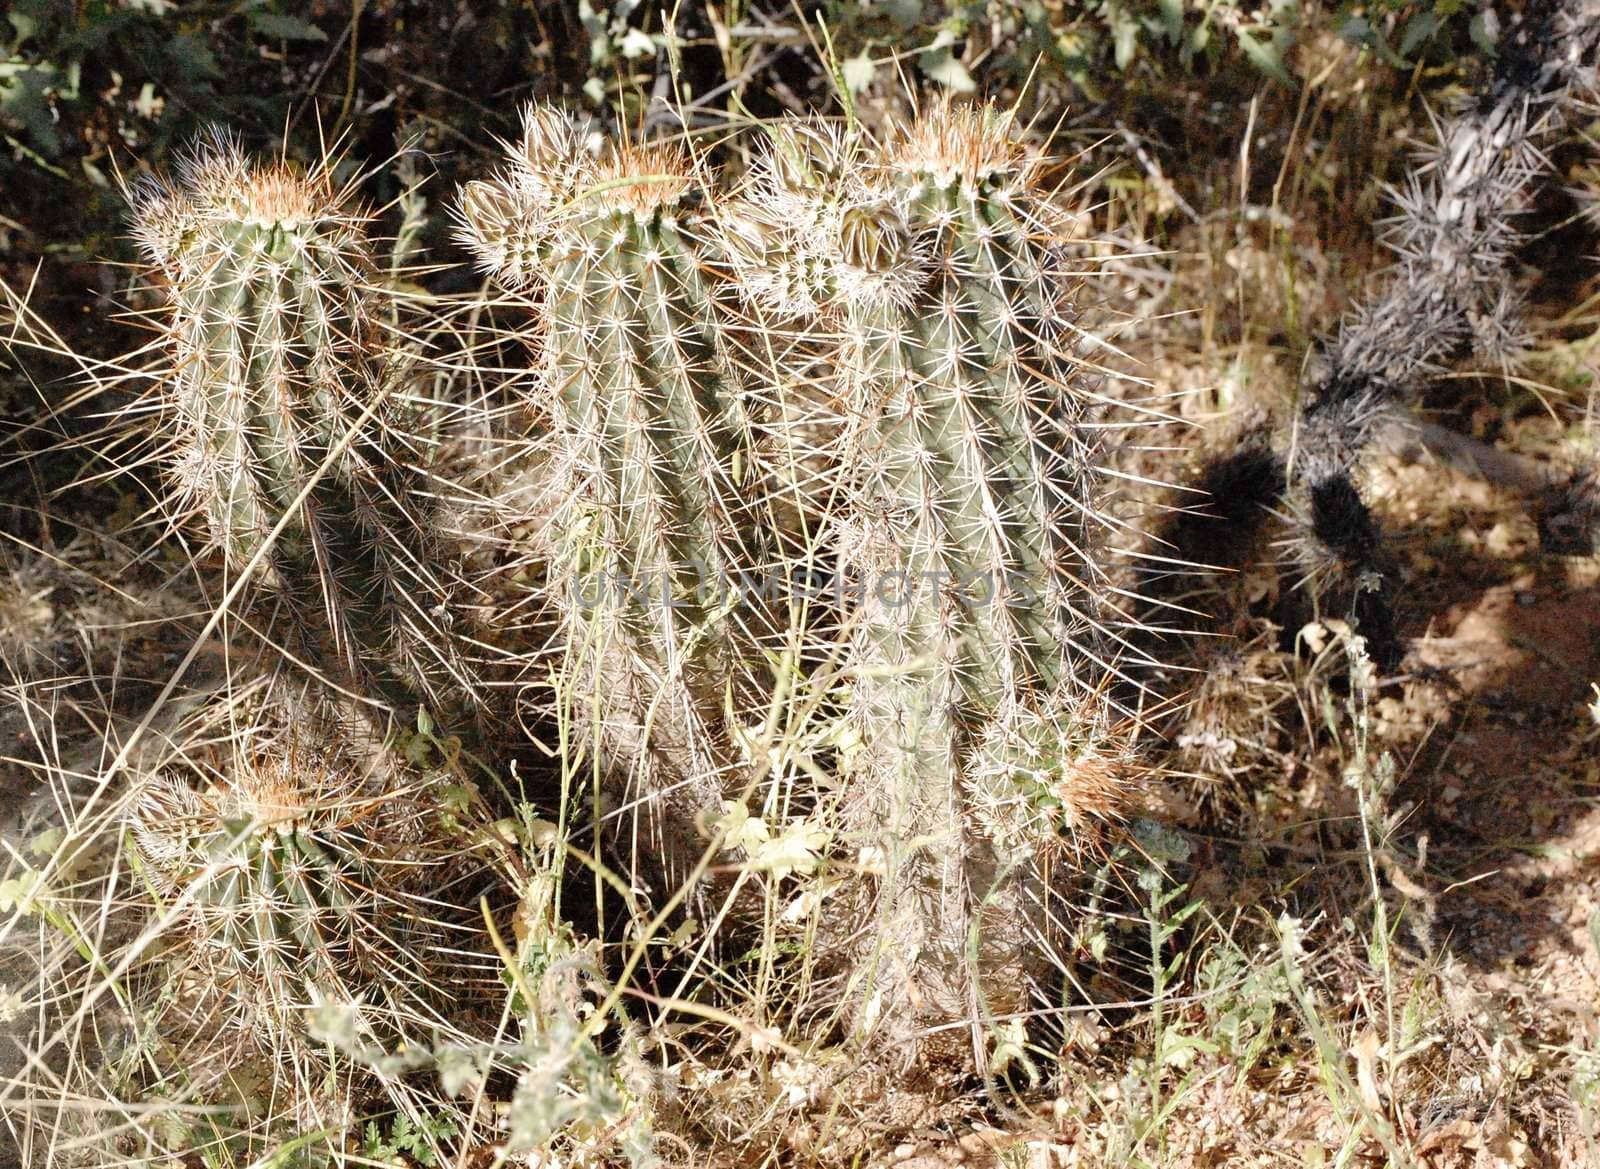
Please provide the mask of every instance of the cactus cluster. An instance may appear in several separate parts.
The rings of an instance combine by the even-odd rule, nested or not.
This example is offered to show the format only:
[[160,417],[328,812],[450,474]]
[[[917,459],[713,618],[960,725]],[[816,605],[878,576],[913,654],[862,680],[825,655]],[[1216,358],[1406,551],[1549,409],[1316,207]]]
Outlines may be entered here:
[[[994,108],[943,103],[898,126],[783,119],[761,127],[749,165],[730,181],[690,145],[614,141],[534,104],[495,173],[455,192],[453,229],[495,291],[392,297],[355,192],[335,164],[253,163],[225,136],[129,191],[161,330],[147,374],[162,412],[174,523],[200,528],[211,547],[181,574],[192,647],[140,723],[96,708],[96,752],[117,735],[117,758],[51,769],[92,775],[94,792],[49,875],[0,893],[72,907],[73,943],[94,910],[109,961],[79,962],[58,938],[48,998],[84,1004],[59,1030],[74,1034],[97,1001],[129,1008],[82,1068],[193,1127],[161,1149],[261,1162],[325,1136],[331,1158],[459,1160],[546,1148],[562,1124],[615,1129],[668,1087],[718,1079],[664,1061],[686,1032],[605,1027],[637,1008],[736,1035],[765,1066],[714,1099],[768,1092],[763,1109],[860,1102],[820,1069],[872,1067],[914,1087],[997,1079],[1058,1009],[1082,905],[1100,913],[1125,856],[1149,861],[1150,956],[1162,1002],[1169,895],[1157,833],[1121,832],[1145,796],[1137,753],[1146,605],[1108,550],[1116,515],[1101,445],[1117,410],[1084,360],[1081,300],[1098,244],[1018,125]],[[1399,197],[1399,262],[1374,303],[1345,322],[1308,385],[1296,468],[1266,449],[1232,456],[1240,496],[1300,487],[1322,557],[1353,576],[1360,626],[1381,665],[1393,658],[1380,543],[1350,469],[1407,385],[1468,351],[1504,362],[1519,340],[1509,280],[1538,151],[1600,43],[1591,0],[1531,0],[1505,44],[1490,93],[1441,122],[1439,146]],[[1,661],[26,674],[41,640],[105,623],[58,612],[62,577],[1,553]],[[128,661],[120,642],[68,684],[0,726],[47,721]],[[1300,692],[1233,671],[1213,677],[1206,700],[1262,707]],[[1592,540],[1600,491],[1592,474],[1564,486],[1571,541]],[[581,867],[596,874],[593,900],[575,912],[561,889]],[[1221,722],[1192,736],[1223,761],[1237,748]],[[1194,565],[1219,549],[1172,544],[1176,564]],[[820,1126],[794,1149],[824,1156]],[[578,945],[579,912],[600,928]]]
[[[903,1063],[933,1059],[981,1070],[990,1026],[1025,1013],[1046,979],[1060,889],[1051,861],[1089,845],[1129,795],[1116,690],[1124,656],[1105,566],[1092,382],[1074,359],[1074,221],[1056,207],[1044,168],[1003,115],[942,106],[880,140],[810,122],[773,131],[764,163],[736,190],[678,148],[589,142],[555,109],[533,106],[499,173],[460,192],[457,234],[501,287],[531,359],[507,386],[525,428],[470,490],[507,471],[529,513],[506,519],[503,541],[523,584],[474,649],[548,628],[549,643],[506,647],[533,685],[553,681],[574,763],[591,767],[634,887],[665,897],[699,870],[717,817],[767,803],[747,729],[768,719],[780,667],[814,688],[827,718],[844,713],[855,746],[833,747],[842,784],[799,795],[795,805],[840,817],[816,838],[849,842],[837,860],[867,871],[820,934],[821,958],[846,975],[858,1034]],[[235,574],[261,561],[278,595],[358,685],[393,700],[492,702],[460,666],[465,640],[438,614],[448,582],[497,598],[463,563],[446,570],[418,505],[417,459],[388,400],[400,376],[382,344],[363,222],[325,172],[251,165],[224,142],[135,193],[139,237],[167,280],[176,477]],[[204,796],[179,782],[152,787],[133,831],[238,1025],[288,1037],[324,987],[386,986],[381,833],[369,833],[372,793],[318,758],[253,763]],[[693,909],[704,921],[733,884],[711,879]],[[774,586],[815,579],[820,568],[836,587],[799,598]],[[714,868],[738,869],[731,844]]]
[[448,704],[470,688],[439,611],[444,597],[427,528],[417,515],[416,455],[394,427],[395,370],[389,369],[375,305],[372,262],[363,215],[351,210],[351,192],[337,189],[326,166],[305,174],[286,164],[254,165],[225,137],[196,150],[173,179],[146,177],[132,189],[136,235],[168,292],[163,331],[171,359],[161,398],[174,420],[169,458],[179,515],[198,513],[231,574],[254,570],[289,614],[270,629],[301,660],[332,661],[343,676],[374,687],[390,701]]
[[[676,794],[657,824],[684,824],[715,809],[730,790],[714,719],[762,643],[771,618],[737,595],[730,611],[713,611],[694,599],[694,586],[759,571],[785,542],[762,499],[794,485],[823,539],[800,553],[833,574],[835,607],[802,637],[842,637],[858,750],[845,764],[844,832],[882,872],[865,916],[840,930],[856,978],[857,1019],[909,1060],[931,1053],[910,1040],[925,1027],[963,1023],[953,1060],[982,1066],[985,1025],[1023,1010],[1048,961],[1050,855],[1124,804],[1127,770],[1110,765],[1120,644],[1107,605],[1089,387],[1073,360],[1071,221],[1054,209],[1041,167],[1002,115],[941,107],[882,143],[813,122],[774,130],[764,163],[742,191],[728,197],[675,153],[618,148],[587,155],[557,115],[534,109],[501,177],[465,188],[462,237],[503,284],[532,290],[543,356],[537,379],[568,502],[548,527],[552,588],[584,667],[576,681],[611,767],[656,761],[646,787]],[[638,604],[586,606],[562,595],[603,578],[667,583]]]

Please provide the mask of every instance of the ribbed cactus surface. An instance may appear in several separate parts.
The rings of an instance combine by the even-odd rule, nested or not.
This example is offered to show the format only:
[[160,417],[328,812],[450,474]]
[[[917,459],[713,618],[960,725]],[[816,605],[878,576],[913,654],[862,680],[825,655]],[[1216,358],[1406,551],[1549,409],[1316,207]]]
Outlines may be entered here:
[[241,571],[264,551],[265,576],[292,616],[272,630],[299,652],[328,649],[351,677],[382,682],[392,698],[408,698],[419,691],[435,701],[461,672],[434,611],[442,596],[429,539],[412,512],[414,458],[392,431],[387,395],[392,385],[373,308],[372,261],[363,223],[323,170],[304,175],[285,165],[254,166],[225,140],[198,153],[173,180],[147,180],[134,190],[137,235],[165,281],[168,296],[167,339],[173,362],[163,397],[178,427],[171,447],[181,512],[198,512],[231,571]]
[[698,181],[686,158],[674,150],[610,146],[590,155],[557,113],[535,108],[501,178],[469,184],[462,198],[463,238],[489,269],[536,304],[541,352],[536,394],[551,423],[546,443],[554,477],[553,497],[566,501],[544,525],[552,596],[563,618],[568,651],[564,685],[607,774],[631,776],[627,802],[642,801],[650,840],[638,842],[661,857],[669,880],[679,878],[701,853],[693,818],[718,813],[729,766],[727,734],[719,725],[730,694],[741,702],[763,626],[758,609],[734,598],[736,583],[766,568],[760,492],[755,485],[751,421],[719,298],[716,226],[696,205]]
[[885,865],[866,1014],[892,1016],[895,1039],[929,1024],[986,1021],[1024,1008],[1029,976],[1040,973],[1046,929],[1041,863],[1058,828],[1075,829],[1117,809],[1117,774],[1095,757],[1109,707],[1097,697],[1113,671],[1114,638],[1104,625],[1093,463],[1070,351],[1064,226],[1043,195],[1036,167],[993,113],[939,110],[883,148],[858,146],[821,131],[780,139],[767,178],[750,199],[757,255],[779,258],[753,291],[798,306],[809,297],[837,335],[842,397],[854,422],[840,470],[851,482],[852,509],[841,551],[858,593],[852,626],[854,712],[862,744],[851,781],[854,829],[877,840]]

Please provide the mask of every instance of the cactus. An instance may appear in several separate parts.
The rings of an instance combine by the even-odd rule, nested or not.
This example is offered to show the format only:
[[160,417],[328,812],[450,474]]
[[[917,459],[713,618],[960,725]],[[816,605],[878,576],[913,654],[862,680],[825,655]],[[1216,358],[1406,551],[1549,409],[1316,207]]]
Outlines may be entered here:
[[[855,420],[841,469],[851,482],[853,517],[841,525],[843,560],[855,570],[861,609],[853,615],[854,709],[863,747],[852,768],[853,827],[877,837],[883,858],[878,927],[863,968],[869,982],[862,1019],[885,1018],[890,1041],[906,1041],[909,1062],[942,1055],[983,1068],[981,1024],[1024,1008],[1029,981],[1043,974],[1048,899],[1043,861],[1062,828],[1071,836],[1119,808],[1124,773],[1104,755],[1110,705],[1102,695],[1119,647],[1102,614],[1107,582],[1097,562],[1094,461],[1082,418],[1089,402],[1070,360],[1064,225],[1048,207],[1037,170],[996,113],[943,109],[928,115],[883,152],[814,129],[781,136],[741,218],[766,275],[746,282],[753,296],[832,319],[847,415]],[[948,1050],[949,1031],[918,1046],[909,1042],[915,1029],[961,1021],[971,1023],[972,1054]]]
[[[468,849],[461,789],[444,790],[395,756],[308,742],[301,696],[276,689],[261,706],[252,697],[245,726],[237,692],[219,718],[228,735],[223,750],[183,748],[146,772],[123,816],[140,896],[126,902],[142,928],[132,945],[142,958],[130,991],[143,1037],[116,1069],[101,1072],[151,1101],[164,1147],[185,1153],[217,1135],[183,1123],[195,1103],[234,1116],[240,1151],[321,1131],[334,1148],[376,1101],[407,1110],[431,1044],[482,1042],[491,1025],[475,1012],[484,990],[492,1003],[500,985],[481,954],[480,895],[488,890],[495,857],[478,836]],[[219,711],[209,708],[184,734],[212,734]]]
[[715,225],[696,205],[699,186],[689,161],[675,149],[611,146],[590,155],[558,112],[535,106],[500,178],[467,184],[461,199],[462,238],[487,270],[535,305],[542,346],[535,397],[551,423],[546,442],[555,480],[549,496],[565,503],[542,524],[550,593],[563,622],[568,651],[565,683],[605,776],[629,775],[629,790],[609,794],[639,805],[667,881],[678,882],[700,857],[694,818],[719,811],[732,761],[721,717],[731,691],[736,708],[755,691],[746,683],[766,628],[759,606],[727,603],[737,574],[764,570],[762,493],[752,479],[752,425],[720,298]]
[[429,983],[421,943],[431,914],[410,903],[407,885],[426,869],[414,857],[418,809],[400,793],[373,796],[359,773],[313,752],[291,746],[268,757],[245,756],[231,765],[227,779],[202,794],[170,773],[147,783],[131,813],[130,833],[171,918],[165,936],[176,941],[170,967],[179,981],[201,974],[202,1013],[218,1031],[241,1035],[257,1050],[280,1053],[303,1049],[307,1010],[320,1001],[360,1004],[395,1027],[417,1014]]
[[[1490,363],[1508,365],[1523,341],[1519,299],[1506,276],[1524,239],[1516,220],[1528,203],[1530,180],[1547,167],[1540,146],[1592,86],[1600,26],[1592,0],[1551,0],[1529,5],[1502,46],[1489,89],[1439,124],[1438,142],[1396,195],[1398,210],[1389,231],[1399,259],[1380,295],[1346,320],[1304,388],[1298,463],[1290,474],[1310,531],[1297,545],[1313,576],[1342,576],[1355,588],[1351,607],[1379,667],[1392,670],[1403,656],[1389,607],[1388,569],[1375,525],[1350,471],[1376,433],[1393,425],[1406,391],[1434,371],[1471,351]],[[1548,509],[1569,509],[1571,523],[1587,523],[1586,510],[1556,494]]]
[[174,360],[162,390],[178,427],[171,449],[179,513],[198,512],[232,573],[264,556],[265,575],[292,617],[275,628],[296,640],[291,648],[317,660],[328,647],[350,678],[379,688],[391,700],[445,702],[447,692],[468,680],[435,613],[443,594],[430,541],[412,509],[411,459],[395,430],[388,396],[394,384],[374,317],[370,254],[362,216],[347,209],[349,192],[335,190],[326,165],[304,175],[285,164],[252,166],[225,137],[196,152],[173,180],[146,178],[132,192],[137,236],[167,287],[166,344]]

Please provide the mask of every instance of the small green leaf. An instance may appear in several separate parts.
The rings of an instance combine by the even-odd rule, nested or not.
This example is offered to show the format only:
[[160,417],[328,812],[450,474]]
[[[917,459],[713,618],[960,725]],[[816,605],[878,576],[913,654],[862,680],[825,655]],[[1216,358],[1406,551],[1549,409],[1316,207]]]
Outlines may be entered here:
[[223,71],[210,47],[202,37],[179,34],[170,41],[166,59],[172,63],[179,76],[190,81],[221,79]]
[[1184,29],[1183,0],[1159,0],[1159,25],[1166,40],[1173,45],[1180,42]]
[[1114,48],[1114,60],[1119,71],[1125,71],[1136,57],[1140,24],[1122,5],[1113,1],[1106,5],[1104,18],[1112,33]]
[[606,21],[595,8],[591,0],[580,0],[578,7],[578,16],[582,27],[591,38],[605,38],[607,34],[607,25]]
[[1109,950],[1109,936],[1105,930],[1096,930],[1088,939],[1088,948],[1093,959],[1097,962],[1103,962]]
[[295,17],[267,12],[251,12],[247,18],[251,31],[263,37],[279,40],[320,42],[328,39],[327,34],[315,25]]
[[481,1081],[484,1073],[473,1053],[459,1049],[446,1047],[436,1051],[436,1067],[442,1088],[448,1097],[455,1098]]
[[1372,24],[1367,17],[1360,15],[1353,15],[1342,23],[1335,32],[1339,38],[1353,45],[1371,46],[1374,42],[1374,32]]
[[23,876],[0,881],[0,914],[15,910],[20,916],[27,916],[35,911],[33,896],[39,885],[37,870],[26,869]]
[[40,833],[28,841],[28,851],[37,857],[48,858],[53,854],[65,837],[64,829],[56,827]]
[[624,58],[633,59],[654,55],[657,49],[656,43],[650,35],[638,29],[629,29],[623,39],[619,48]]
[[32,146],[41,154],[51,159],[60,158],[64,146],[56,129],[49,96],[59,75],[51,66],[40,68],[27,68],[15,73],[0,86],[0,108],[27,131]]
[[1492,8],[1485,8],[1473,17],[1469,25],[1469,35],[1476,46],[1489,57],[1497,56],[1500,34],[1500,23],[1497,15]]
[[919,68],[929,78],[954,93],[972,93],[976,88],[976,84],[966,67],[952,55],[949,47],[939,47],[923,52],[919,57]]
[[1434,37],[1441,27],[1441,21],[1431,11],[1422,11],[1408,21],[1399,42],[1398,53],[1403,58],[1409,58]]
[[1188,837],[1181,832],[1155,820],[1142,818],[1134,822],[1133,835],[1148,858],[1157,865],[1169,862],[1187,862],[1192,852],[1192,846]]
[[1292,88],[1294,83],[1285,66],[1282,57],[1282,47],[1274,37],[1263,34],[1261,30],[1241,27],[1237,31],[1240,46],[1244,53],[1262,73],[1281,84]]
[[30,15],[18,12],[9,13],[7,18],[15,31],[15,37],[12,47],[13,52],[20,48],[35,35],[38,29],[38,21]]
[[[600,14],[589,0],[580,0],[578,11],[580,22],[590,39],[590,63],[592,68],[604,67],[611,59],[612,45],[607,19]],[[604,101],[602,87],[601,96],[593,99],[598,105]],[[599,78],[591,77],[590,84],[598,83]],[[585,85],[585,93],[589,94],[589,86]]]
[[875,75],[876,67],[870,56],[865,53],[845,60],[841,64],[841,72],[850,94],[858,94],[864,91],[871,83]]

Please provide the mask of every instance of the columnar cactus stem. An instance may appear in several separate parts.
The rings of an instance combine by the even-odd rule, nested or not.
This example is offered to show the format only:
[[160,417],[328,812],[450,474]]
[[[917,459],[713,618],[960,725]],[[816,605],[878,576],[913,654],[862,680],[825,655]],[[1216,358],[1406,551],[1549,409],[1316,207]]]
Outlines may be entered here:
[[760,493],[754,490],[751,423],[716,298],[712,223],[695,207],[696,179],[686,158],[674,150],[613,147],[591,156],[553,110],[532,109],[506,172],[497,181],[469,183],[462,197],[463,239],[505,284],[537,295],[543,348],[538,394],[551,420],[550,449],[556,483],[550,497],[567,501],[546,523],[552,594],[563,616],[570,653],[566,685],[609,774],[631,774],[628,802],[639,801],[668,881],[680,880],[702,853],[694,818],[719,812],[730,765],[729,739],[720,722],[731,691],[737,704],[747,692],[739,679],[756,665],[760,613],[732,595],[730,584],[767,566],[761,553]]
[[371,307],[371,257],[360,217],[322,169],[303,175],[285,165],[255,166],[225,138],[194,155],[175,180],[145,180],[133,190],[137,235],[168,286],[167,339],[174,361],[166,394],[179,429],[173,445],[181,511],[199,511],[231,571],[242,571],[264,553],[267,576],[293,618],[274,627],[277,634],[331,646],[350,678],[378,685],[391,699],[445,701],[443,690],[464,679],[435,611],[443,592],[435,579],[430,541],[410,509],[409,454],[390,429],[386,397],[392,384]]
[[1046,912],[1040,861],[1060,827],[1073,831],[1117,810],[1119,781],[1097,754],[1111,708],[1102,695],[1118,647],[1102,616],[1107,581],[1096,562],[1095,467],[1067,346],[1070,283],[1061,258],[1065,232],[1040,191],[1038,171],[995,114],[944,109],[919,122],[879,157],[823,133],[787,137],[749,203],[756,257],[775,257],[753,294],[834,317],[849,415],[857,421],[844,461],[856,495],[843,555],[860,582],[861,607],[854,616],[855,710],[863,745],[852,782],[855,829],[879,835],[885,865],[868,1016],[894,1016],[891,1037],[905,1040],[911,1028],[968,1020],[980,1068],[983,1022],[1024,1008],[1030,975],[1039,975]]

